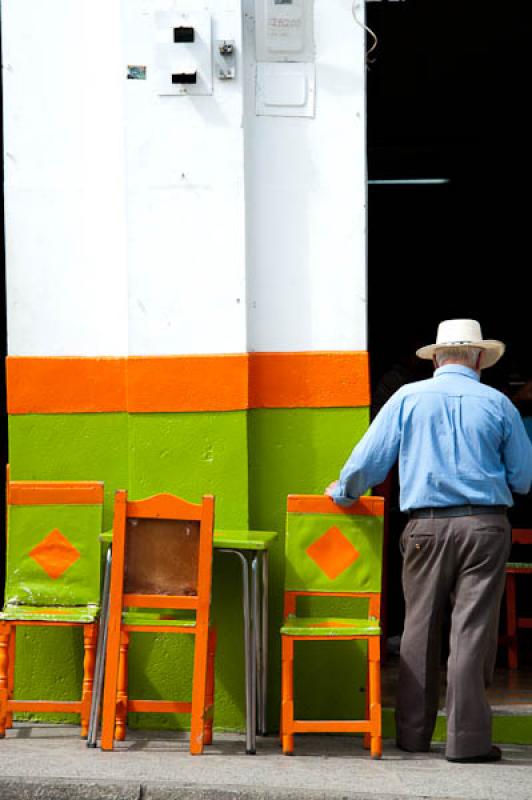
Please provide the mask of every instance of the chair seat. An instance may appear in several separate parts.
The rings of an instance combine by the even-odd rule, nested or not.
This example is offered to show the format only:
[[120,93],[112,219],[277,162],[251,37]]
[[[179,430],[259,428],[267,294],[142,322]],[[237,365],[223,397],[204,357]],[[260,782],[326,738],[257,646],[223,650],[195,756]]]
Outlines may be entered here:
[[99,615],[100,609],[98,605],[93,605],[81,607],[54,607],[26,606],[7,605],[0,614],[0,620],[9,621],[30,621],[57,622],[82,623],[91,623],[96,621]]
[[196,626],[196,620],[192,618],[179,619],[171,612],[155,612],[150,609],[144,609],[140,611],[127,610],[122,613],[122,620],[125,625],[155,626],[159,626],[163,625],[171,627],[190,627],[192,628]]
[[285,620],[281,630],[281,634],[295,636],[375,636],[380,635],[381,631],[378,620],[372,619],[327,618],[317,617],[299,617],[290,615]]

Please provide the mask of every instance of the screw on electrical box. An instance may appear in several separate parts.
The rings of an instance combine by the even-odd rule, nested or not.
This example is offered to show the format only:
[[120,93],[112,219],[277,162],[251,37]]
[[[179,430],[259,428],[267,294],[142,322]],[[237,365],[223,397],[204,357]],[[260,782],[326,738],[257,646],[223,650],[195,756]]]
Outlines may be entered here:
[[219,51],[222,56],[231,56],[234,52],[234,46],[233,42],[227,41],[225,40],[219,43]]

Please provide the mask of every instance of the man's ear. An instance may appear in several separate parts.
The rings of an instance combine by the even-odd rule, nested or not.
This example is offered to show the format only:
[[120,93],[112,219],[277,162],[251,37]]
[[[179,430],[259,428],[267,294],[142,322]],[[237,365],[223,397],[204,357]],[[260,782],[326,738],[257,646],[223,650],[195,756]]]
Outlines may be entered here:
[[481,368],[481,363],[484,351],[482,350],[480,350],[480,351],[477,358],[476,366],[476,370],[480,372]]

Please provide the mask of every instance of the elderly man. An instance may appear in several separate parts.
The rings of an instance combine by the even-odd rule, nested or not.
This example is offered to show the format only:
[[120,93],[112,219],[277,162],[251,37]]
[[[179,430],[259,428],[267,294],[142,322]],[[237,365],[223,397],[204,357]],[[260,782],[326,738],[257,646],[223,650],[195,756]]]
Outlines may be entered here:
[[499,612],[511,539],[507,510],[513,503],[512,492],[527,494],[532,483],[532,447],[517,409],[505,395],[479,382],[481,369],[494,365],[505,351],[503,342],[483,339],[479,323],[473,320],[446,320],[439,325],[436,343],[417,350],[418,357],[434,360],[434,377],[401,387],[383,407],[343,467],[339,478],[325,490],[339,505],[350,505],[369,488],[381,482],[399,457],[400,508],[410,516],[401,538],[403,557],[403,583],[406,612],[401,648],[396,718],[398,747],[409,752],[428,751],[437,715],[442,617],[450,606],[451,630],[447,677],[447,760],[459,762],[499,761],[502,751],[491,743],[491,712],[484,689],[494,669]]

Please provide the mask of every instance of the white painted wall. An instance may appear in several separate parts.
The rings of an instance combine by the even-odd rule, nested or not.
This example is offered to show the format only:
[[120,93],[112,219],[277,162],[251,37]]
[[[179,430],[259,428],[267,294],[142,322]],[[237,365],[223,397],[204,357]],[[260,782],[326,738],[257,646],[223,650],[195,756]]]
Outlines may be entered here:
[[[244,0],[246,15],[246,172],[248,252],[248,339],[250,351],[366,350],[366,209],[365,76],[364,31],[353,19],[350,0],[315,0],[316,86],[316,111],[314,119],[255,116],[255,85],[253,0]],[[360,1],[356,14],[364,20],[364,3]]]
[[[246,352],[245,218],[240,0],[208,0],[199,3],[188,0],[123,0],[125,33],[124,64],[148,65],[147,81],[126,80],[126,119],[128,252],[129,284],[129,352],[136,355]],[[213,14],[213,39],[235,39],[239,56],[235,81],[214,80],[213,96],[158,97],[155,76],[157,30],[155,15],[159,9],[191,10],[207,10]]]
[[[254,0],[243,0],[244,31],[239,0],[122,0],[122,4],[100,0],[1,0],[3,28],[8,312],[8,342],[10,355],[142,355],[265,351],[366,349],[364,35],[351,16],[351,0],[314,0],[317,82],[315,119],[255,116]],[[213,96],[159,97],[154,76],[156,49],[155,11],[160,9],[207,10],[213,13],[213,37],[237,40],[237,80],[214,83]],[[147,65],[147,81],[127,80],[127,64]]]
[[6,223],[6,255],[8,310],[8,348],[10,355],[119,355],[127,352],[127,328],[122,91],[120,53],[117,47],[121,34],[120,14],[116,4],[101,0],[2,0]]

